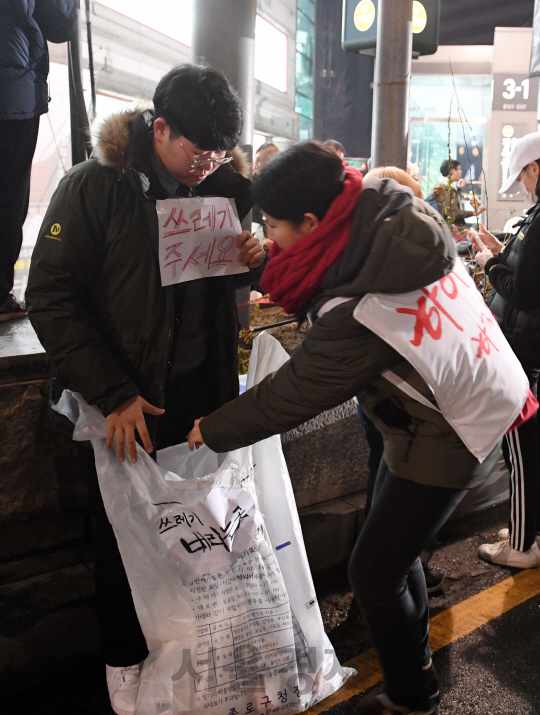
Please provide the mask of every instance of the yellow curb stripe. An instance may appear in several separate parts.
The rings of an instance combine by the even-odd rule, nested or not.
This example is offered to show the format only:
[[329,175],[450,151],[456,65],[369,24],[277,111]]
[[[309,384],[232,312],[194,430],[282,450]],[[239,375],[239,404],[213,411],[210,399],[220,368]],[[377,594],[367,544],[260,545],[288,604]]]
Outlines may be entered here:
[[[473,596],[438,614],[430,619],[430,644],[433,651],[443,648],[523,603],[540,593],[540,568],[523,571]],[[382,677],[382,671],[375,650],[371,649],[343,664],[357,670],[358,674],[352,677],[335,693],[305,712],[310,715],[318,715],[376,685]]]
[[540,593],[540,569],[531,569],[519,573],[477,594],[430,619],[430,644],[433,650],[437,650],[459,639]]
[[351,660],[343,665],[354,668],[358,671],[356,675],[350,677],[340,689],[325,699],[306,711],[306,715],[317,715],[325,712],[334,706],[345,701],[377,684],[381,679],[383,674],[378,659],[375,649],[370,649],[359,656]]

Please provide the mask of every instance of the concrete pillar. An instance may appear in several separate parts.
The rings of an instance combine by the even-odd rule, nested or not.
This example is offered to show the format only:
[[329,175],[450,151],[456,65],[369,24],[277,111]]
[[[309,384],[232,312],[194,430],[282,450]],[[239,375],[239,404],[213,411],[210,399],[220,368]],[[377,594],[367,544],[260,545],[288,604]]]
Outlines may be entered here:
[[373,107],[373,126],[371,156],[371,166],[395,165],[405,170],[407,161],[409,98],[412,52],[412,0],[379,0],[378,7],[377,45],[375,63]]
[[529,133],[537,131],[538,77],[528,79],[532,40],[532,28],[512,28],[502,27],[495,29],[493,60],[493,72],[494,84],[492,112],[488,128],[489,139],[484,156],[484,167],[486,175],[487,215],[482,215],[481,220],[494,230],[502,230],[506,221],[513,216],[519,215],[527,205],[520,194],[503,196],[498,193],[503,180],[508,174],[508,156],[517,139]]
[[[244,122],[240,142],[251,161],[253,150],[252,144],[254,127],[254,68],[255,46],[255,24],[257,5],[257,0],[193,0],[193,31],[191,53],[192,62],[197,63],[203,62],[223,73],[239,94],[243,108]],[[249,289],[244,289],[238,292],[239,315],[242,328],[249,328]],[[243,228],[251,229],[251,211],[242,224]]]

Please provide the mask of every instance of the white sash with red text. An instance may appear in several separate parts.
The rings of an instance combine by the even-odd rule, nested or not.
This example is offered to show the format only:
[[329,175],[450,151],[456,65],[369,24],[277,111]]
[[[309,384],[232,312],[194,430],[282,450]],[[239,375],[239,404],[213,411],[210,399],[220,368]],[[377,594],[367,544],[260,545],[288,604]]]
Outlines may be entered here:
[[516,420],[527,399],[529,382],[520,364],[461,261],[457,260],[452,272],[438,281],[419,290],[403,294],[368,294],[359,303],[354,312],[354,317],[389,344],[413,365],[433,391],[439,409],[470,451],[482,462]]

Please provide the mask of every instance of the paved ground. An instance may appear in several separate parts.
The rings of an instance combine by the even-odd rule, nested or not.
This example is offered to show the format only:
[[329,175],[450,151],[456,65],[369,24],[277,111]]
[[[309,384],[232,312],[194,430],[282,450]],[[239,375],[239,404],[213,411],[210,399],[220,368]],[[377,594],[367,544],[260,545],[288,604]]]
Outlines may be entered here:
[[467,636],[437,653],[434,661],[444,684],[442,689],[443,701],[438,715],[538,715],[540,711],[540,640],[538,636],[540,613],[540,595],[507,613]]
[[[540,594],[436,653],[433,658],[442,680],[443,701],[438,715],[540,715]],[[443,593],[432,598],[432,615],[442,611],[510,577],[511,571],[477,561],[476,552],[478,544],[494,538],[497,530],[503,526],[507,507],[503,505],[478,515],[450,523],[441,535],[441,547],[432,562],[447,575]],[[92,662],[40,687],[0,702],[0,714],[9,715],[111,715],[101,664]],[[335,574],[321,581],[318,586],[322,609],[328,633],[342,661],[352,658],[371,646],[356,608],[350,604],[352,600],[345,581]],[[329,715],[344,715],[351,713],[358,696],[327,711]]]
[[[440,677],[442,702],[437,715],[540,715],[540,640],[538,636],[540,615],[540,596],[537,596],[435,654],[434,661]],[[352,715],[355,702],[359,701],[361,695],[327,711],[328,715]]]

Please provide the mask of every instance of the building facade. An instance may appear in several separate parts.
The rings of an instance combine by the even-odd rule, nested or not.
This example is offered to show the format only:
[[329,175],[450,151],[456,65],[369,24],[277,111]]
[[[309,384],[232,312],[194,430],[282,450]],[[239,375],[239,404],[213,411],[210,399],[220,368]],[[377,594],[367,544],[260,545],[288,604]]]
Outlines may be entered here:
[[[153,4],[129,0],[90,0],[90,11],[94,73],[96,88],[96,116],[91,118],[91,131],[95,137],[103,120],[112,113],[149,101],[160,78],[175,65],[191,61],[192,0],[159,0],[159,13]],[[255,49],[254,150],[265,141],[274,141],[281,149],[312,136],[315,0],[257,0]],[[42,117],[32,173],[30,207],[24,229],[23,246],[16,267],[14,292],[23,300],[33,248],[41,222],[56,186],[71,165],[67,45],[48,44],[51,62],[49,80],[51,100],[48,114]],[[86,18],[82,7],[80,21],[84,91],[89,114],[91,105]]]

